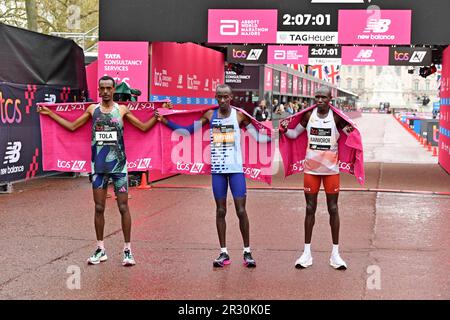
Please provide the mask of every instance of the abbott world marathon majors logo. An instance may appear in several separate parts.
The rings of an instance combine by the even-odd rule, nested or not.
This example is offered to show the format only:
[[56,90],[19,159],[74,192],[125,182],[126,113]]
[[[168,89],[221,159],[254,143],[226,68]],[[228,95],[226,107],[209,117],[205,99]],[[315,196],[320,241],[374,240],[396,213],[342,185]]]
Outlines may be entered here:
[[210,9],[208,12],[208,43],[271,43],[275,42],[277,29],[277,10],[273,9],[262,10],[220,9]]
[[[15,164],[20,160],[21,154],[20,152],[22,148],[22,144],[21,141],[12,141],[14,142],[9,142],[7,143],[5,155],[3,159],[3,165],[7,165],[7,166],[0,169],[0,175],[12,174],[22,172],[25,170],[24,166],[18,166],[13,164]],[[11,166],[8,164],[12,164]]]

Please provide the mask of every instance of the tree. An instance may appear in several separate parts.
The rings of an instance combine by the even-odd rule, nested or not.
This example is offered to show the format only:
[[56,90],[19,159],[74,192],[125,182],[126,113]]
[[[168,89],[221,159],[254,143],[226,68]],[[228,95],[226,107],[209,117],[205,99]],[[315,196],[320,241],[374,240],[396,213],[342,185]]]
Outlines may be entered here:
[[73,32],[84,33],[98,26],[99,0],[6,0],[2,0],[2,4],[0,4],[0,22],[19,27],[47,34],[54,32]]

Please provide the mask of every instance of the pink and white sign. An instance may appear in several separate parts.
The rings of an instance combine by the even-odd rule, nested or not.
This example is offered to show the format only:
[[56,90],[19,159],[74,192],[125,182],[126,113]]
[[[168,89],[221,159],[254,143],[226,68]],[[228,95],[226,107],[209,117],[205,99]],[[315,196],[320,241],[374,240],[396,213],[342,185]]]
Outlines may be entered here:
[[338,43],[343,44],[410,44],[411,38],[411,10],[339,10],[338,15]]
[[305,78],[303,78],[303,96],[308,96],[309,94],[308,90],[307,89],[307,84],[308,80]]
[[277,19],[278,17],[277,10],[234,10],[210,9],[208,12],[208,43],[276,43],[277,37]]
[[441,96],[440,114],[439,129],[440,127],[439,142],[439,163],[450,175],[450,48],[446,48],[443,52],[442,74],[441,81],[440,98]]
[[272,84],[273,78],[272,69],[270,68],[265,67],[264,70],[264,75],[265,73],[264,80],[264,90],[267,91],[272,91]]
[[286,94],[287,92],[287,73],[285,72],[281,72],[280,75],[280,93],[282,94]]
[[[150,88],[151,96],[161,96],[174,97],[181,100],[171,101],[175,104],[182,104],[187,98],[193,100],[203,98],[214,98],[215,94],[215,89],[218,84],[224,83],[224,55],[218,51],[191,43],[154,42],[152,46],[151,77],[151,84]],[[193,101],[189,104],[203,104]]]
[[298,80],[299,80],[297,76],[293,76],[293,93],[292,91],[293,96],[297,96],[298,94]]
[[342,46],[342,64],[347,65],[389,65],[389,47],[381,47],[361,46],[357,47],[351,46]]
[[268,64],[308,64],[308,46],[268,46]]
[[105,75],[109,75],[115,79],[117,84],[125,81],[131,88],[138,89],[142,92],[137,101],[147,101],[148,99],[147,93],[148,89],[148,59],[149,55],[148,48],[149,47],[148,42],[110,42],[100,41],[98,44],[98,76],[99,78]]

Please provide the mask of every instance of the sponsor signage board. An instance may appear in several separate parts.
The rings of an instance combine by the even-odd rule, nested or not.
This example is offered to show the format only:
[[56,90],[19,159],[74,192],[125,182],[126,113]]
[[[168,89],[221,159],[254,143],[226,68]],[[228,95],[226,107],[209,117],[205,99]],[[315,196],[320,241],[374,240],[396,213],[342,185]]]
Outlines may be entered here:
[[267,64],[267,47],[265,46],[247,45],[249,46],[227,46],[227,61],[232,63],[255,64]]
[[397,65],[420,66],[427,66],[431,64],[432,60],[432,53],[430,48],[421,48],[417,47],[413,48],[409,47],[389,47],[389,65]]

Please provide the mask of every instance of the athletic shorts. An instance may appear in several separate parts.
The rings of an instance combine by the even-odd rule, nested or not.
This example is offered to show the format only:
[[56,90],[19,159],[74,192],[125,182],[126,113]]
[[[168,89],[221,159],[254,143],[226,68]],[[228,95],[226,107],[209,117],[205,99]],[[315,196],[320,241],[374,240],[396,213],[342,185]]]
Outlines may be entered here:
[[212,174],[212,187],[215,200],[219,200],[226,199],[227,197],[228,183],[230,186],[231,191],[234,198],[242,198],[246,196],[246,183],[244,173],[229,173],[227,174]]
[[128,193],[128,173],[94,173],[92,176],[92,183],[93,189],[107,189],[110,177],[114,186],[114,191],[116,195],[119,193]]
[[339,193],[340,185],[340,174],[328,175],[315,175],[304,173],[304,193],[318,194],[322,180],[324,188],[326,194],[335,194]]

